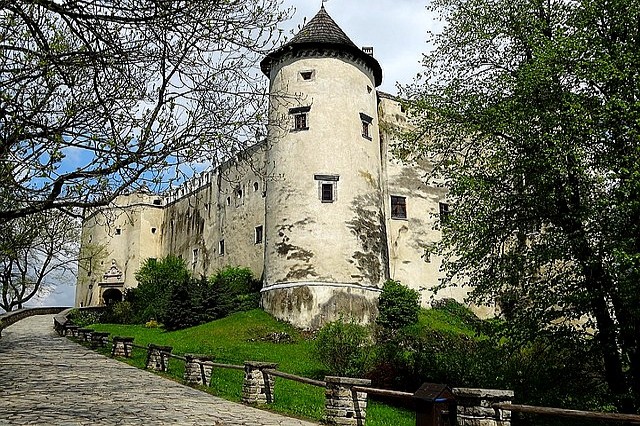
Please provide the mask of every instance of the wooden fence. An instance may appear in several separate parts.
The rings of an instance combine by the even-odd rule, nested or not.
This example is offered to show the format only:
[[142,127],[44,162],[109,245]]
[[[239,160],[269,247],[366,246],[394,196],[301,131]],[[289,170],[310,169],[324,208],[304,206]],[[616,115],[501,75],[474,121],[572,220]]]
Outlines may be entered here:
[[[512,404],[513,392],[501,390],[458,388],[451,389],[452,399],[425,398],[417,392],[413,393],[371,387],[371,380],[329,376],[322,380],[317,380],[279,371],[275,363],[248,361],[241,365],[214,362],[210,355],[192,354],[177,355],[172,353],[173,348],[150,344],[146,346],[136,345],[131,337],[109,337],[109,333],[102,333],[76,327],[62,315],[54,316],[54,326],[59,334],[75,337],[95,347],[105,347],[110,344],[113,357],[132,357],[133,348],[146,351],[145,369],[167,372],[170,358],[185,362],[184,380],[188,384],[209,385],[213,368],[243,370],[242,402],[246,404],[271,404],[274,400],[274,381],[276,377],[318,387],[325,388],[325,421],[330,424],[365,426],[368,395],[374,395],[386,398],[396,398],[413,403],[416,411],[416,426],[448,424],[457,424],[461,426],[510,426],[512,413],[521,413],[617,423],[640,424],[640,415],[595,412]],[[446,417],[454,419],[448,423],[441,420]],[[456,416],[450,416],[452,409]]]

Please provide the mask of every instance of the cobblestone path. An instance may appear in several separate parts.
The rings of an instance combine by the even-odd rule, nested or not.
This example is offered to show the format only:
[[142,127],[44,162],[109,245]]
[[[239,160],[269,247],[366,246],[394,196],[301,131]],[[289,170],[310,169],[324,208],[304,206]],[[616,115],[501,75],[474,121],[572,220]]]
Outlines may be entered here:
[[0,425],[204,425],[312,426],[313,424],[226,401],[98,354],[55,334],[52,325],[52,316],[35,316],[23,320],[3,330],[0,340]]

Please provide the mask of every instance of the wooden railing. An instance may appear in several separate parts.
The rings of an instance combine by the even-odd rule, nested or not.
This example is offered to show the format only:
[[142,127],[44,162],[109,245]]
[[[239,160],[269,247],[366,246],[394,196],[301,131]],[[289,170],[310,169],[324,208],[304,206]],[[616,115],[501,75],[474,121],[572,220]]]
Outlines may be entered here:
[[[374,395],[386,398],[395,398],[416,404],[416,426],[431,425],[426,420],[434,418],[420,414],[431,410],[431,406],[416,399],[416,394],[386,389],[372,388],[368,380],[327,376],[324,381],[295,375],[277,370],[272,364],[248,361],[243,365],[238,365],[208,361],[189,360],[188,356],[183,356],[167,351],[159,351],[163,356],[185,362],[194,362],[203,367],[245,370],[245,377],[243,387],[243,402],[255,403],[260,402],[269,403],[273,402],[273,376],[326,389],[326,421],[343,424],[339,419],[329,417],[342,413],[364,425],[366,411],[367,395]],[[522,413],[619,423],[640,424],[640,415],[596,412],[513,404],[506,402],[490,403],[502,393],[505,399],[514,394],[509,391],[497,391],[482,389],[471,389],[459,388],[452,390],[456,396],[454,404],[458,405],[457,411],[459,424],[467,424],[469,411],[474,412],[473,416],[484,415],[482,425],[510,425],[511,413]],[[254,400],[245,397],[245,389],[256,389],[267,399],[261,400]],[[129,342],[129,347],[148,351],[155,345],[143,346]],[[331,410],[332,405],[341,409]],[[113,344],[113,339],[109,339],[108,343]],[[68,329],[77,331],[77,327]],[[442,413],[447,413],[446,408]]]
[[591,420],[611,422],[624,423],[640,424],[640,415],[612,413],[586,411],[567,409],[516,404],[502,403],[492,405],[493,409],[507,410],[513,413],[523,413],[547,416],[570,418],[585,420]]

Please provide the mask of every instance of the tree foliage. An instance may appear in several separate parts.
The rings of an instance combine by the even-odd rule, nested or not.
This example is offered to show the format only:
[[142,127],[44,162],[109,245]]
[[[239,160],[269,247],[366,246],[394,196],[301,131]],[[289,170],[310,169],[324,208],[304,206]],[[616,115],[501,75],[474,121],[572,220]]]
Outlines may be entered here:
[[164,188],[173,179],[180,179],[193,162],[215,162],[243,149],[262,127],[266,101],[265,82],[253,65],[280,37],[275,24],[287,17],[288,11],[280,11],[281,0],[207,1],[126,0],[114,2],[94,0],[14,0],[2,2],[0,21],[0,195],[7,200],[0,210],[0,219],[14,218],[56,208],[71,211],[73,207],[88,207],[107,204],[125,190]]
[[76,241],[78,236],[76,220],[60,212],[50,211],[0,222],[0,308],[9,311],[22,308],[24,304],[60,279],[73,277],[73,264],[77,257],[78,247]]
[[172,302],[171,296],[179,294],[175,289],[180,289],[188,285],[192,279],[184,259],[170,255],[161,259],[146,259],[140,269],[136,273],[137,287],[129,290],[124,298],[131,302],[138,322],[144,322],[153,319],[159,320],[164,317]]
[[620,410],[636,411],[640,405],[640,290],[640,115],[640,3],[628,0],[611,1],[437,0],[432,5],[446,23],[442,32],[431,37],[435,49],[425,56],[423,80],[405,90],[418,127],[397,149],[431,158],[435,174],[447,182],[453,211],[443,226],[443,245],[447,255],[444,267],[450,273],[444,285],[462,281],[472,287],[471,298],[477,302],[498,302],[511,327],[510,336],[526,341],[536,335],[567,335],[596,341],[609,388]]

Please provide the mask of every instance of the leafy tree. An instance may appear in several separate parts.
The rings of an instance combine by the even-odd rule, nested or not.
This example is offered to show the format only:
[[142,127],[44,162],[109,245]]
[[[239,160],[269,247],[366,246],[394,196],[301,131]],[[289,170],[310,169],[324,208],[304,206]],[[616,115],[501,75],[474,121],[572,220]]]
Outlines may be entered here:
[[422,79],[404,92],[415,115],[416,130],[398,145],[399,152],[430,158],[434,166],[434,175],[447,181],[453,211],[442,225],[447,277],[443,285],[461,282],[472,286],[471,299],[480,303],[498,302],[511,327],[510,336],[523,342],[541,335],[573,337],[596,343],[609,390],[620,410],[634,413],[640,406],[640,212],[640,26],[640,3],[628,0],[611,1],[436,0],[431,5],[446,23],[442,32],[431,37],[434,50],[425,56]]
[[22,308],[24,304],[40,293],[44,288],[53,286],[61,277],[73,275],[73,264],[77,258],[78,246],[76,242],[78,236],[76,220],[60,212],[49,211],[0,222],[0,308],[6,311]]
[[181,289],[187,283],[191,282],[191,276],[184,259],[170,255],[161,259],[147,259],[135,276],[138,283],[137,288],[128,290],[125,299],[131,303],[136,314],[138,322],[144,322],[152,318],[159,319],[166,318],[166,313],[170,307],[174,289]]
[[382,293],[380,294],[378,306],[379,314],[376,323],[389,330],[398,330],[409,325],[417,323],[419,310],[420,309],[418,292],[409,288],[394,280],[389,280],[384,283]]
[[287,17],[289,11],[280,11],[281,0],[209,1],[122,0],[117,2],[93,0],[13,0],[2,2],[0,21],[0,194],[6,201],[0,210],[0,219],[5,220],[52,209],[61,209],[71,213],[73,208],[106,205],[123,191],[165,187],[173,179],[179,179],[193,161],[214,161],[229,157],[245,147],[262,127],[266,101],[265,80],[256,76],[255,62],[280,38],[275,24]]

